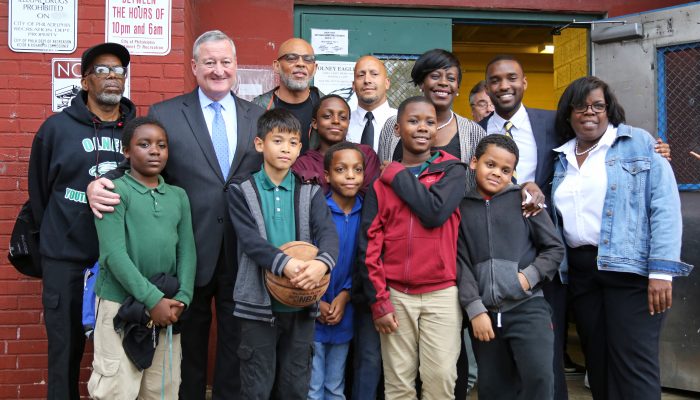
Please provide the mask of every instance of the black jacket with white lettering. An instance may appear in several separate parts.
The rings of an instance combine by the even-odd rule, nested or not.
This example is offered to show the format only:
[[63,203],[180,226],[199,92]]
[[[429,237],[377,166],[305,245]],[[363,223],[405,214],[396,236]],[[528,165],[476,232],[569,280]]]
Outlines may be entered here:
[[87,266],[98,259],[98,245],[93,216],[87,203],[85,192],[88,184],[98,176],[116,167],[123,158],[121,151],[121,140],[124,124],[136,116],[136,106],[129,100],[123,97],[120,104],[121,118],[116,122],[103,122],[86,107],[87,93],[81,90],[72,101],[70,106],[59,113],[51,116],[42,124],[33,141],[29,162],[28,185],[30,199],[35,220],[40,226],[40,252],[42,256],[65,261],[82,262]]

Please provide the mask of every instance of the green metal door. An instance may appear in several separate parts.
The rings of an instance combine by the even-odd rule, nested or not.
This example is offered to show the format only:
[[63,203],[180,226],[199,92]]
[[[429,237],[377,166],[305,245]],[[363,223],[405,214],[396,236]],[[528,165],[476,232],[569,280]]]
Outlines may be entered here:
[[[328,61],[340,61],[353,62],[363,55],[372,54],[383,60],[387,68],[391,84],[388,94],[390,104],[395,107],[406,98],[420,93],[410,81],[410,71],[417,57],[425,51],[435,48],[452,49],[452,18],[443,17],[434,17],[403,15],[401,10],[341,7],[324,7],[300,6],[295,9],[295,35],[311,42],[312,29],[327,29],[347,31],[348,41],[348,55],[317,54],[317,58],[321,66]],[[346,91],[340,94],[348,98],[352,94]]]

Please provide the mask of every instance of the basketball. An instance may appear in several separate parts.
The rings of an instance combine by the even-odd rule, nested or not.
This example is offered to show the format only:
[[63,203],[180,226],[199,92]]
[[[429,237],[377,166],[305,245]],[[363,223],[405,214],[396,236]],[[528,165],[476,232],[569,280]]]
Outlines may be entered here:
[[[271,271],[266,270],[265,279],[268,290],[273,297],[282,304],[293,307],[306,307],[318,301],[326,291],[330,281],[330,274],[325,274],[322,278],[318,287],[307,290],[301,289],[294,286],[287,277],[274,275]],[[305,261],[313,260],[318,253],[318,248],[310,243],[299,241],[293,241],[284,244],[279,248],[287,255]]]

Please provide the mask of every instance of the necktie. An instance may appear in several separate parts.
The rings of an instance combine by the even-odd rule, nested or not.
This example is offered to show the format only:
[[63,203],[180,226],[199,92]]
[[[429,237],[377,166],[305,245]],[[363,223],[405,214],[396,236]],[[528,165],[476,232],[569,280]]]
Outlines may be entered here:
[[505,135],[513,139],[513,136],[511,131],[513,127],[514,126],[512,122],[508,120],[504,123]]
[[214,109],[215,114],[212,126],[212,141],[217,158],[224,180],[228,177],[230,167],[229,154],[229,146],[225,123],[221,111],[222,107],[220,103],[214,101],[210,106]]
[[364,115],[367,120],[361,138],[361,144],[368,145],[372,147],[374,146],[374,129],[372,121],[374,118],[372,112],[368,112]]
[[[504,123],[504,125],[505,135],[510,138],[513,139],[513,137],[512,132],[511,132],[514,125],[513,124],[510,120],[509,120]],[[513,171],[513,183],[517,183],[517,171]]]

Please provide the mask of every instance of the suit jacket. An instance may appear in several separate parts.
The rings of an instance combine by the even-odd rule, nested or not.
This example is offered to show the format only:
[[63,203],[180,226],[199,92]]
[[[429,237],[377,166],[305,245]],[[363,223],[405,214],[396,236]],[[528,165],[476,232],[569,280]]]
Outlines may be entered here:
[[[562,141],[557,134],[555,127],[555,120],[556,112],[554,111],[530,108],[526,108],[536,143],[537,149],[537,165],[535,175],[535,182],[544,193],[548,202],[551,194],[551,185],[554,169],[554,162],[556,154],[553,149],[561,145]],[[480,121],[479,124],[486,130],[492,114]]]
[[222,176],[208,129],[202,112],[197,88],[192,92],[152,105],[149,110],[149,115],[160,120],[167,129],[169,144],[169,159],[162,174],[168,183],[183,188],[189,196],[197,256],[197,265],[195,286],[203,286],[210,282],[215,270],[222,246],[225,250],[224,259],[227,266],[236,266],[236,242],[226,203],[228,184],[234,176],[245,176],[259,170],[262,163],[262,157],[254,148],[257,120],[264,110],[258,106],[234,96],[237,115],[237,146],[228,177]]

